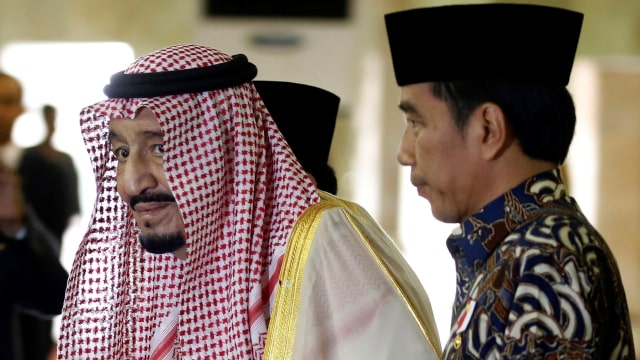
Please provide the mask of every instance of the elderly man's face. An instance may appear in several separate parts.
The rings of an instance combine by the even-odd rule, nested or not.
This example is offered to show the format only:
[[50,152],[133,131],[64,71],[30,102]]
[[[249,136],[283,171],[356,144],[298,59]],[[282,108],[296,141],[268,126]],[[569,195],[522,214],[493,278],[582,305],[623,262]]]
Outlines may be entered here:
[[117,190],[121,197],[130,207],[134,217],[141,229],[140,242],[143,247],[153,253],[173,253],[180,258],[184,258],[184,225],[179,208],[170,190],[164,173],[163,162],[163,142],[162,131],[155,115],[147,108],[143,108],[134,119],[112,119],[109,126],[110,130],[109,136],[112,152],[118,161],[117,174]]

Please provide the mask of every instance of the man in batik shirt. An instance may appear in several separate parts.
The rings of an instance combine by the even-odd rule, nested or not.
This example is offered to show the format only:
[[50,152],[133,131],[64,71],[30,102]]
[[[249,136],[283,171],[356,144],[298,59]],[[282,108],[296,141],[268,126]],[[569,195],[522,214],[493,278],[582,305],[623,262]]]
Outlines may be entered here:
[[482,4],[447,6],[413,9],[387,14],[385,18],[396,80],[400,88],[400,108],[405,114],[406,126],[397,155],[400,164],[411,167],[411,182],[430,203],[433,215],[441,221],[460,224],[446,242],[455,261],[457,274],[457,291],[454,304],[450,338],[444,349],[444,359],[635,359],[628,308],[617,264],[605,241],[584,216],[573,198],[569,196],[560,172],[573,136],[576,118],[573,102],[567,89],[583,18],[582,14],[568,10],[535,5]]
[[59,359],[239,359],[369,359],[374,358],[437,359],[441,353],[430,304],[416,275],[412,272],[396,246],[362,207],[317,190],[280,132],[252,83],[258,69],[243,55],[231,56],[207,46],[181,43],[137,58],[125,71],[113,75],[104,92],[110,98],[81,110],[81,128],[97,181],[97,199],[88,230],[76,254],[66,294],[58,350]]

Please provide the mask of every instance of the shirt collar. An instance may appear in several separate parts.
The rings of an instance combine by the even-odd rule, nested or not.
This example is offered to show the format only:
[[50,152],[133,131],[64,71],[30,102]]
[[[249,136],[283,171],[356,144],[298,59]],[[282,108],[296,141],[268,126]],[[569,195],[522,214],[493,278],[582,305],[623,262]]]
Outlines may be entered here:
[[567,197],[566,188],[560,174],[560,168],[539,173],[527,179],[518,185],[489,203],[480,210],[468,218],[456,228],[447,240],[447,246],[452,256],[456,262],[473,272],[474,264],[484,263],[487,258],[500,243],[514,228],[523,223],[532,212],[542,207],[544,203]]

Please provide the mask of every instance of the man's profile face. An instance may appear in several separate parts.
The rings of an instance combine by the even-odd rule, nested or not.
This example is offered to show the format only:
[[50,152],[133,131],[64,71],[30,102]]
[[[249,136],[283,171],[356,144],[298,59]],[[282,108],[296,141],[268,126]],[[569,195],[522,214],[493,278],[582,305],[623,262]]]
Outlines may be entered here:
[[0,75],[0,145],[8,142],[11,138],[11,133],[15,120],[22,114],[24,109],[22,103],[22,91],[20,85],[12,78]]
[[429,200],[434,217],[441,221],[449,223],[460,222],[480,207],[474,196],[476,186],[483,162],[479,158],[477,144],[470,136],[466,136],[455,124],[454,117],[447,104],[433,95],[431,86],[428,82],[403,86],[401,90],[400,108],[405,113],[405,129],[398,148],[397,159],[400,164],[411,168],[411,180],[419,195]]
[[163,136],[161,128],[154,113],[147,108],[143,108],[134,119],[111,119],[109,127],[109,138],[112,153],[118,161],[117,172],[117,190],[121,197],[130,207],[134,218],[141,229],[140,242],[145,249],[153,253],[168,253],[183,249],[185,244],[184,233],[184,225],[179,208],[171,192],[164,173],[163,162]]

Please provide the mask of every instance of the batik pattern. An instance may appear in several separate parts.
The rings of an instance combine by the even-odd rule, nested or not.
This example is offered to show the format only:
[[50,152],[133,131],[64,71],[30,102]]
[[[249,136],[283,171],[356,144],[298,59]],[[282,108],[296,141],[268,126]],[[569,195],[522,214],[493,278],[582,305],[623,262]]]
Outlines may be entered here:
[[456,263],[457,283],[450,339],[445,347],[444,359],[635,359],[628,307],[617,264],[607,244],[581,213],[574,199],[568,196],[558,169],[534,176],[492,202],[464,222],[447,240],[447,245]]

